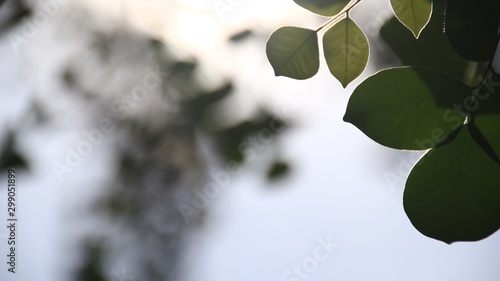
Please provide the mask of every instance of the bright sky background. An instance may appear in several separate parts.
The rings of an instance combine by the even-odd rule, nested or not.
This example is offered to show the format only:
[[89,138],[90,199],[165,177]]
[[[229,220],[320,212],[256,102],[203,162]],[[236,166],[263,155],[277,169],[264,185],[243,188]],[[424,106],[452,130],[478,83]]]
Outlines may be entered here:
[[[262,177],[262,161],[270,157],[265,149],[259,154],[260,159],[246,164],[248,172],[231,179],[231,185],[211,202],[207,223],[192,238],[184,263],[185,281],[228,281],[283,280],[283,273],[313,256],[319,239],[329,237],[340,246],[306,278],[294,280],[454,281],[497,281],[500,276],[500,237],[498,233],[480,242],[448,245],[423,236],[411,225],[402,208],[403,183],[391,187],[383,176],[387,171],[397,174],[399,164],[415,157],[411,152],[397,152],[374,143],[353,126],[342,121],[349,96],[359,79],[345,90],[329,73],[324,62],[317,77],[304,81],[275,77],[265,57],[264,40],[259,39],[236,46],[226,45],[227,37],[244,28],[252,28],[264,38],[281,25],[297,25],[314,28],[320,25],[323,20],[298,7],[292,0],[234,0],[235,6],[221,17],[216,11],[212,0],[163,1],[159,0],[127,0],[124,11],[119,9],[116,1],[91,0],[87,4],[95,6],[98,13],[108,14],[124,12],[136,28],[175,44],[187,54],[197,54],[205,66],[203,73],[207,83],[217,83],[223,76],[234,78],[237,83],[237,110],[252,111],[244,106],[250,101],[265,101],[278,112],[291,116],[295,126],[268,146],[279,146],[283,157],[292,163],[293,172],[289,178],[269,186]],[[34,176],[21,176],[22,196],[20,239],[23,247],[19,265],[20,274],[11,279],[4,270],[0,271],[0,280],[63,281],[60,270],[75,261],[66,259],[67,251],[56,241],[66,236],[77,238],[88,225],[67,229],[61,223],[67,211],[92,199],[97,192],[92,185],[106,178],[105,172],[89,167],[106,165],[106,153],[97,153],[85,163],[86,174],[73,173],[63,185],[58,183],[48,163],[63,153],[59,148],[76,137],[70,133],[54,137],[34,132],[23,148],[36,155]],[[52,27],[48,26],[20,53],[15,54],[5,37],[0,42],[1,63],[0,68],[0,112],[2,123],[13,124],[26,106],[24,97],[34,94],[44,97],[50,90],[43,79],[51,79],[51,66],[57,62],[58,55],[41,56],[34,70],[21,64],[53,46],[42,36],[50,34]],[[360,20],[362,28],[377,25],[372,19],[387,16],[387,0],[378,0],[360,4],[353,16]],[[55,99],[51,99],[54,107],[65,108]],[[6,256],[3,239],[0,254]],[[365,76],[376,71],[368,68]],[[6,104],[13,94],[12,104]],[[0,198],[6,198],[3,188]],[[30,79],[23,80],[21,73]],[[224,4],[232,1],[220,0]]]

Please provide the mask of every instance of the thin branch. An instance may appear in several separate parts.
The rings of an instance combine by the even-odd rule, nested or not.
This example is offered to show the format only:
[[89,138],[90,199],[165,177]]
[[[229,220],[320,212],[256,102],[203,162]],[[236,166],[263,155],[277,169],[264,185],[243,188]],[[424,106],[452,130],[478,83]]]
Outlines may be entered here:
[[345,14],[348,14],[351,9],[352,9],[359,4],[362,0],[357,0],[352,4],[347,6],[336,15],[332,17],[332,18],[315,30],[315,32],[319,32],[321,30],[325,27],[336,21],[338,19]]

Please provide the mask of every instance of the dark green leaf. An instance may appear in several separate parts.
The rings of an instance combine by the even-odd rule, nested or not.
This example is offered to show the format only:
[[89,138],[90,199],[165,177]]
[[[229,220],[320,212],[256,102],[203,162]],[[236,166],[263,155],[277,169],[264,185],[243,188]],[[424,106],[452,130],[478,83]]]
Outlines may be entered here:
[[266,51],[268,59],[274,70],[276,76],[285,76],[296,79],[307,79],[315,75],[319,69],[319,53],[317,33],[312,30],[295,27],[282,27],[275,31],[270,37],[266,45]]
[[447,145],[432,150],[422,158],[411,172],[407,181],[403,198],[405,211],[413,225],[424,235],[449,243],[457,241],[476,241],[484,238],[497,231],[500,226],[500,166],[491,159],[471,137],[468,128],[463,127],[454,141]]
[[431,148],[441,141],[456,128],[463,124],[465,116],[459,112],[454,111],[454,105],[462,103],[467,96],[471,94],[472,89],[457,79],[438,71],[419,67],[404,67],[384,70],[368,78],[357,87],[350,98],[344,120],[353,124],[375,141],[383,145],[398,149],[421,150]]
[[421,31],[422,31],[429,21],[432,13],[432,4],[431,0],[391,0],[391,4],[393,9],[396,16],[402,24],[406,26],[414,34],[415,38],[418,38]]
[[491,59],[495,52],[497,44],[498,19],[494,11],[482,0],[449,0],[446,8],[445,27],[445,32],[451,44],[458,54],[466,59],[474,61],[487,61]]
[[[474,118],[474,124],[484,137],[493,150],[495,156],[500,157],[500,96],[497,89],[493,87],[488,89],[489,85],[476,96],[479,108],[478,108]],[[490,81],[489,83],[494,83],[498,84],[499,83]],[[488,151],[488,149],[485,145],[485,150]]]
[[345,18],[332,27],[324,34],[323,41],[324,54],[330,71],[341,83],[344,88],[362,73],[366,67],[369,55],[369,45],[366,37],[362,30],[357,25],[354,21],[349,18]]
[[470,133],[472,137],[476,142],[483,150],[485,153],[489,155],[491,159],[495,161],[496,163],[500,164],[500,160],[495,151],[489,142],[479,129],[477,127],[474,122],[468,124],[468,126]]
[[308,10],[314,13],[321,15],[330,17],[335,15],[342,11],[342,9],[346,7],[350,0],[294,0],[295,3]]
[[500,16],[500,2],[497,0],[486,0],[486,1],[490,6],[491,7],[494,9],[498,16],[499,14]]
[[[461,57],[454,51],[443,32],[443,28],[445,5],[445,1],[434,1],[433,8],[433,13],[430,22],[421,33],[418,40],[403,26],[402,26],[395,17],[390,20],[381,28],[380,33],[383,39],[396,54],[404,65],[415,65],[427,67],[442,71],[454,76],[470,84],[471,78],[470,69],[471,63]],[[372,57],[376,58],[381,57],[384,53],[379,53]],[[366,32],[375,32],[370,30]]]

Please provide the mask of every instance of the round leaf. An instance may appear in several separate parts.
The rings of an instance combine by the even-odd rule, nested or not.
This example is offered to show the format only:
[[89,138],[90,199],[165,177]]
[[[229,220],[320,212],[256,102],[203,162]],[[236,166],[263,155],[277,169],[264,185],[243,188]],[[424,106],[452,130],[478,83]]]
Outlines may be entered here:
[[319,50],[317,33],[312,30],[295,27],[282,27],[275,31],[270,37],[266,45],[266,51],[268,59],[274,70],[276,76],[285,76],[296,79],[307,79],[315,75],[319,69]]
[[398,149],[421,150],[432,148],[456,128],[463,124],[465,116],[461,111],[455,109],[455,105],[462,104],[466,97],[471,94],[472,89],[459,80],[441,72],[421,67],[404,67],[384,70],[364,80],[354,91],[350,98],[344,120],[351,123],[357,127],[373,140],[385,146]]
[[495,52],[497,45],[498,19],[493,9],[482,0],[449,0],[446,8],[445,29],[446,36],[457,53],[466,59],[474,61],[487,61],[491,59]]
[[345,18],[326,31],[323,38],[323,45],[325,58],[331,73],[335,77],[340,81],[344,88],[362,73],[366,67],[369,55],[369,46],[367,38],[363,32],[351,18]]
[[405,211],[413,225],[424,235],[449,243],[457,241],[476,241],[487,237],[499,229],[500,225],[500,166],[490,158],[472,138],[468,128],[463,127],[455,138],[450,144],[433,149],[420,160],[411,172],[407,180],[403,198]]
[[350,0],[294,0],[295,3],[308,10],[312,12],[320,15],[329,17],[335,15],[339,13],[346,7]]
[[419,37],[420,33],[428,23],[431,17],[432,11],[432,4],[431,0],[391,0],[391,4],[395,14],[399,21],[409,29],[417,39]]

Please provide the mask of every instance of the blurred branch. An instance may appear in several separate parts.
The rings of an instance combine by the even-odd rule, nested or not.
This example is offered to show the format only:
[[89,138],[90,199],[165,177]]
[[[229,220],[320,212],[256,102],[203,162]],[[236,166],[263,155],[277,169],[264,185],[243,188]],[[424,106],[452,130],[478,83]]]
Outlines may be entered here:
[[[26,5],[24,1],[20,0],[13,0],[9,1],[5,0],[0,0],[0,36],[16,25],[21,22],[22,19],[31,15],[31,8]],[[4,5],[2,4],[7,3]]]

